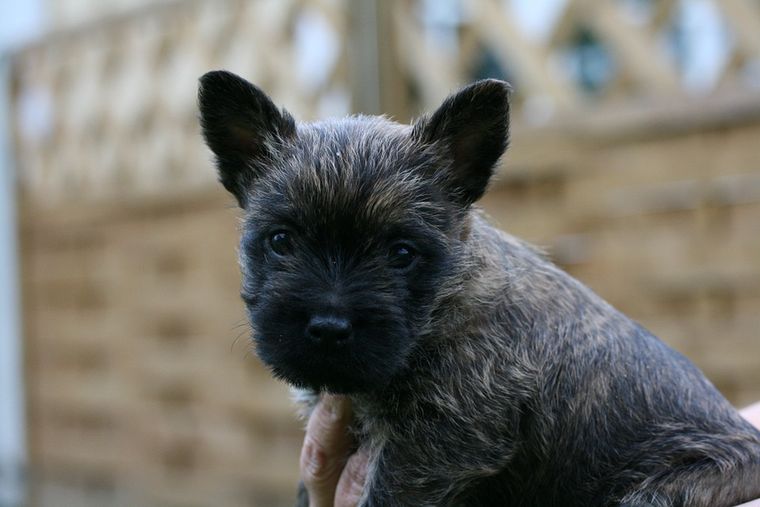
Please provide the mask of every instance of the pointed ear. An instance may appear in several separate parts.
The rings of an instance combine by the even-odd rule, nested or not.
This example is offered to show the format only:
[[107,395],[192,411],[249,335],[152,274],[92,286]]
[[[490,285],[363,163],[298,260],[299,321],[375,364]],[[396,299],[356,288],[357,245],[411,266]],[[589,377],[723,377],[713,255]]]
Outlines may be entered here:
[[276,154],[277,147],[295,136],[296,130],[294,120],[287,111],[278,109],[267,95],[245,79],[226,71],[213,71],[202,76],[199,81],[198,101],[200,113],[200,121],[205,141],[216,157],[220,181],[237,199],[240,207],[246,208],[246,196],[252,184]]
[[415,123],[412,136],[425,145],[435,145],[444,150],[451,163],[444,173],[436,175],[450,191],[453,198],[464,207],[480,199],[485,191],[498,160],[507,148],[509,140],[509,98],[512,86],[503,81],[489,79],[476,82],[449,96],[432,115],[422,118]]

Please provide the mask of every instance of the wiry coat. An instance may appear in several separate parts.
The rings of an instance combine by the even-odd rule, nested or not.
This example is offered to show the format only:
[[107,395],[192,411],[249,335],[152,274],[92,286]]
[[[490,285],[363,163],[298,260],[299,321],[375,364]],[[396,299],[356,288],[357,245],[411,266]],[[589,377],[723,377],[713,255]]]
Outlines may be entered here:
[[[240,248],[243,289],[259,355],[275,374],[301,389],[302,399],[313,406],[322,390],[349,394],[353,402],[357,440],[371,458],[362,506],[425,505],[590,506],[598,505],[729,506],[760,496],[760,434],[740,416],[693,365],[522,242],[493,228],[472,205],[482,194],[508,139],[508,86],[495,80],[476,83],[448,99],[434,114],[406,127],[381,118],[360,117],[312,124],[297,124],[254,86],[226,72],[214,72],[202,77],[199,103],[205,138],[217,156],[221,180],[246,211]],[[313,333],[314,321],[333,325],[331,339]]]
[[[352,396],[369,442],[387,472],[371,474],[372,488],[402,496],[404,505],[492,505],[543,506],[642,505],[727,506],[760,496],[760,438],[691,363],[526,246],[499,232],[477,217],[472,232],[472,254],[480,268],[431,329],[407,375],[388,393]],[[372,505],[392,505],[396,502],[380,495]]]

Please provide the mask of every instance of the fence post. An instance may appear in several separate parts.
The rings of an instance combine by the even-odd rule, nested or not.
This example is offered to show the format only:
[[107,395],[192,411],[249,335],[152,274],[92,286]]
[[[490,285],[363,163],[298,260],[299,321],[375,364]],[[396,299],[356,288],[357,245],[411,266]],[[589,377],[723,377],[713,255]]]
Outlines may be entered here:
[[380,74],[378,54],[378,0],[355,0],[347,3],[348,13],[350,26],[348,55],[352,90],[352,111],[367,114],[381,114],[380,91]]
[[10,60],[0,53],[0,415],[0,506],[11,506],[24,505],[24,475],[26,460],[24,421],[23,362],[18,277],[18,240],[16,198],[17,180],[11,155],[10,106]]
[[[380,88],[379,93],[380,105],[383,113],[388,115],[399,121],[406,122],[414,112],[409,110],[408,91],[408,86],[400,65],[399,51],[404,49],[398,47],[399,41],[396,31],[396,25],[394,21],[394,10],[404,10],[403,0],[384,0],[377,3],[378,8],[377,17],[379,84]],[[405,9],[407,14],[411,9]]]

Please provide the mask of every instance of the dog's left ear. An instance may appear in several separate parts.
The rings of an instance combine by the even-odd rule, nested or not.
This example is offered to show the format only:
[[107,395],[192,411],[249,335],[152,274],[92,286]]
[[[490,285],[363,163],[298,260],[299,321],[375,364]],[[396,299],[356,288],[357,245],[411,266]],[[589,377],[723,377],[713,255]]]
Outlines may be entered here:
[[248,194],[257,177],[263,173],[284,143],[295,136],[296,130],[294,119],[287,111],[279,109],[265,93],[245,79],[226,71],[211,71],[199,79],[198,101],[202,131],[207,144],[216,156],[220,182],[233,194],[242,208],[246,207]]
[[447,98],[431,116],[422,118],[415,123],[412,135],[415,140],[426,145],[437,145],[443,149],[451,162],[450,167],[442,174],[435,175],[451,193],[454,200],[465,206],[477,201],[484,193],[498,160],[508,147],[509,139],[509,98],[512,87],[504,81],[488,79],[473,83]]

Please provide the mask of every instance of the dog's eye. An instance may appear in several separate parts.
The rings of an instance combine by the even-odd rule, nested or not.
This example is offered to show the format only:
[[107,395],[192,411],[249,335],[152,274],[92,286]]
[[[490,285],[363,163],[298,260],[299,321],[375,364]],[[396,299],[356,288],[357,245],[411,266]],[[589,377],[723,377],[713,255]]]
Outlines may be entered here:
[[393,268],[400,269],[406,269],[410,267],[417,258],[417,252],[412,246],[407,243],[396,243],[391,248],[389,252],[390,263]]
[[275,231],[269,238],[270,249],[276,254],[282,256],[290,255],[292,253],[293,247],[289,232],[284,231]]

